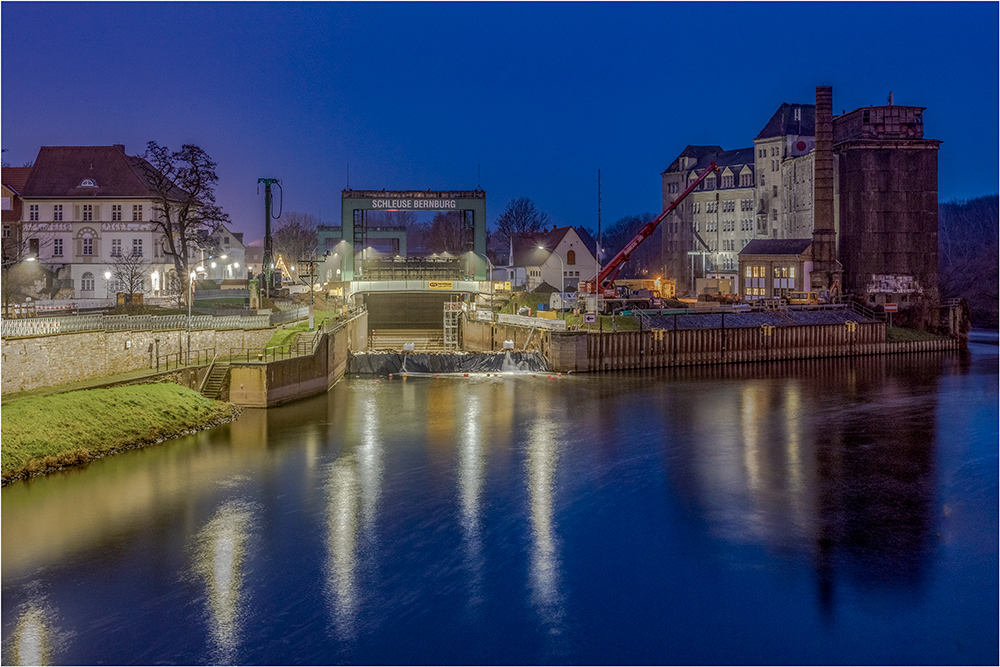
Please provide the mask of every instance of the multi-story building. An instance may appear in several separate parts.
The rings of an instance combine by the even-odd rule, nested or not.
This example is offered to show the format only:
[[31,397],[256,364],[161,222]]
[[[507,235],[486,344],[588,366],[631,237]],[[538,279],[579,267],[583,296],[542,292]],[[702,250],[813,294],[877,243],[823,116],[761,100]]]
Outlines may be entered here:
[[[782,104],[754,140],[754,148],[724,151],[718,146],[688,146],[662,175],[664,208],[715,160],[721,172],[707,179],[664,221],[663,245],[664,275],[677,280],[678,292],[691,292],[696,277],[731,278],[728,250],[734,242],[737,253],[753,239],[812,241],[811,283],[799,286],[835,295],[849,292],[877,304],[891,300],[904,305],[920,294],[934,303],[937,299],[937,152],[940,141],[923,139],[923,108],[893,105],[864,107],[837,117],[832,116],[832,88],[817,87],[817,104]],[[741,203],[749,197],[752,212],[748,231],[740,214],[735,234],[718,213],[729,197]],[[741,164],[746,150],[753,151],[748,164]],[[742,190],[745,178],[750,187],[745,196]]]
[[813,153],[815,146],[815,105],[783,103],[754,140],[755,160],[757,179],[756,189],[755,238],[809,238],[813,228]]
[[[19,223],[27,251],[50,271],[62,290],[49,296],[81,298],[106,298],[123,289],[122,266],[129,258],[137,259],[141,273],[131,287],[150,296],[168,296],[181,288],[172,259],[163,252],[163,233],[154,222],[156,193],[144,176],[146,165],[140,157],[126,155],[124,145],[108,146],[62,146],[42,147],[24,182],[20,195],[22,210]],[[222,229],[217,234],[220,247],[228,247],[237,255],[242,252],[242,245],[230,231]],[[197,261],[203,248],[197,244],[210,241],[206,238],[191,239],[190,257]],[[210,247],[205,261],[213,258]],[[222,243],[228,235],[229,244]]]
[[754,215],[756,198],[754,149],[747,148],[725,151],[718,146],[688,146],[662,175],[664,208],[676,199],[714,161],[720,170],[708,176],[663,222],[662,243],[664,263],[664,275],[677,281],[677,291],[688,292],[694,285],[695,274],[736,281],[739,251],[754,238]]

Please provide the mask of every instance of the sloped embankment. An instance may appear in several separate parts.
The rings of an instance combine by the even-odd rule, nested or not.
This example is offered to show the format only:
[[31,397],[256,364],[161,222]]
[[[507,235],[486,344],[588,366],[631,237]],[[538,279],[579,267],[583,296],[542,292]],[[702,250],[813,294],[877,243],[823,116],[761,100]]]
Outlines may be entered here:
[[208,399],[196,392],[172,383],[155,384],[84,390],[17,400],[3,406],[1,420],[2,483],[85,463],[113,453],[144,446],[230,421],[237,417],[240,410],[237,406]]

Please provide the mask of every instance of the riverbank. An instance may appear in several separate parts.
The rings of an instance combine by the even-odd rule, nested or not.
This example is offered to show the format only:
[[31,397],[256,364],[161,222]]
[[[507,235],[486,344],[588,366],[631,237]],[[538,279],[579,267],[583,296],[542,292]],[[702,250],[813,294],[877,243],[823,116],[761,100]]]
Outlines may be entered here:
[[2,410],[2,439],[0,443],[2,484],[92,461],[114,453],[145,446],[231,421],[239,416],[240,408],[231,404],[211,400],[194,391],[172,383],[161,383],[70,392],[61,394],[26,398],[5,404]]

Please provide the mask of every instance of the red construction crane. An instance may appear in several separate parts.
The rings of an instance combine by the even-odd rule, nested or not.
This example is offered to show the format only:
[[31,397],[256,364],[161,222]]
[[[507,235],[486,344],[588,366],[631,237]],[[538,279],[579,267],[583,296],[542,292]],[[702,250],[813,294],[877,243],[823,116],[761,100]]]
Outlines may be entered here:
[[[654,219],[642,227],[639,231],[603,268],[597,277],[596,284],[601,286],[603,295],[607,298],[613,298],[617,295],[614,286],[614,280],[630,256],[642,242],[652,234],[660,223],[711,173],[720,170],[714,161],[693,182]],[[586,293],[592,294],[596,292],[594,279],[584,282]]]

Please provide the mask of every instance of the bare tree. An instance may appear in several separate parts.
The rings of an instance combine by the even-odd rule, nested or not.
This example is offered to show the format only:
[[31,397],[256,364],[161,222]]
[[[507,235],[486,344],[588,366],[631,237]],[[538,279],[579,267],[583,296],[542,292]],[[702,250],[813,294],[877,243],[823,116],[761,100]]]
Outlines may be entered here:
[[1000,282],[998,278],[998,255],[1000,251],[1000,235],[997,224],[998,216],[998,195],[992,195],[964,201],[955,201],[939,204],[939,285],[942,296],[967,299],[974,324],[996,327],[998,321]]
[[[150,140],[143,158],[137,160],[136,164],[154,191],[154,214],[152,222],[163,235],[163,253],[172,260],[178,277],[189,287],[190,253],[197,249],[200,240],[212,234],[220,224],[229,223],[229,216],[216,204],[215,191],[218,180],[216,171],[217,165],[204,150],[197,146],[185,143],[179,151],[173,151]],[[185,288],[184,295],[191,290]]]
[[529,198],[520,198],[510,201],[496,222],[496,246],[508,247],[512,236],[517,233],[536,232],[547,226],[549,219],[547,213],[540,212]]
[[463,236],[460,213],[456,211],[448,211],[435,214],[430,226],[427,241],[428,249],[435,253],[444,252],[455,254],[463,252]]
[[[662,264],[661,225],[637,248],[633,251],[629,259],[624,265],[619,275],[623,278],[642,278],[649,277],[659,272]],[[607,248],[608,254],[605,260],[617,254],[636,234],[643,226],[656,217],[651,212],[642,214],[625,216],[612,223],[602,234],[602,248]]]
[[286,264],[293,264],[300,260],[310,260],[315,259],[318,241],[317,230],[319,222],[318,218],[312,214],[289,211],[284,213],[278,222],[272,236],[274,253],[283,257]]
[[146,272],[150,264],[144,260],[142,255],[132,252],[128,254],[122,254],[116,258],[112,272],[119,290],[128,294],[138,293],[143,291]]

